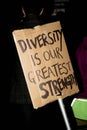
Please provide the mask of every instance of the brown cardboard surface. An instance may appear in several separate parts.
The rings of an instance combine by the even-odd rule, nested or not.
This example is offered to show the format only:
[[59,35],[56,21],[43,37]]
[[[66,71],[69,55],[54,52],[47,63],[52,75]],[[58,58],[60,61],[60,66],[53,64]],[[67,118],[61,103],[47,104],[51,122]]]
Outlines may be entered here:
[[64,98],[78,92],[79,91],[77,82],[75,77],[73,68],[71,62],[68,52],[66,44],[60,22],[58,21],[56,22],[50,23],[39,26],[37,26],[33,28],[17,30],[15,30],[12,32],[15,43],[20,60],[23,70],[28,89],[31,97],[34,108],[36,109],[43,106],[60,98]]

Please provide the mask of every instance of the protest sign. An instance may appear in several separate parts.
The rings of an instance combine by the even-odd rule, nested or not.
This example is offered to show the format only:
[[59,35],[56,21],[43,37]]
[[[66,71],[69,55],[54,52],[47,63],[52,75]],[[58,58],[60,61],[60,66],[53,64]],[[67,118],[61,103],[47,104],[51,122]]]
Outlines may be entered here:
[[64,37],[63,31],[61,25],[59,21],[54,22],[41,25],[36,26],[33,28],[24,29],[14,30],[12,33],[15,43],[19,57],[23,70],[23,71],[27,85],[31,98],[33,105],[34,108],[36,109],[43,106],[60,98],[62,98],[62,99],[73,94],[78,93],[79,90],[77,82],[75,77],[74,72],[69,55]]

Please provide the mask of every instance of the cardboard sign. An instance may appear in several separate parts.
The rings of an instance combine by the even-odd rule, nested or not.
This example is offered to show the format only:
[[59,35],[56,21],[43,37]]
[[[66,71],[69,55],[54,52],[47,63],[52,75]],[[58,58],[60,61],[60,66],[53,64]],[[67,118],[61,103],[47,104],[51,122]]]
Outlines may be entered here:
[[34,109],[35,108],[36,109],[45,105],[56,100],[58,100],[58,98],[64,98],[78,92],[79,91],[78,86],[74,73],[70,59],[67,48],[60,22],[58,21],[56,22],[50,23],[39,26],[36,26],[33,28],[26,29],[14,30],[12,33],[15,43],[20,60],[23,70],[28,89],[30,94]]

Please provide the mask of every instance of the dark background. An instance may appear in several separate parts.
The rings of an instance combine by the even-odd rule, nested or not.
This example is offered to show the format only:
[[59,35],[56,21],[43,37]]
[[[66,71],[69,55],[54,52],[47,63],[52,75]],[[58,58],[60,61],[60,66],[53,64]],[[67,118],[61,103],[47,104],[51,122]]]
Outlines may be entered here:
[[[16,0],[8,1],[10,0],[7,1],[2,1],[0,5],[0,67],[0,77],[1,81],[0,79],[1,105],[1,119],[3,122],[2,128],[7,126],[7,128],[11,129],[18,128],[22,129],[21,128],[25,129],[29,128],[34,129],[32,128],[40,129],[39,127],[46,129],[48,128],[46,127],[60,129],[59,127],[61,127],[61,129],[65,128],[65,124],[64,124],[60,110],[57,102],[55,102],[44,107],[38,110],[37,112],[33,110],[31,114],[28,110],[28,106],[26,110],[27,105],[23,106],[23,105],[9,103],[9,99],[10,87],[10,81],[11,75],[13,70],[12,69],[14,65],[14,50],[15,52],[14,46],[15,48],[11,34],[11,29],[15,27],[20,20],[22,16],[21,9],[21,1]],[[60,1],[55,0],[55,8],[58,12],[58,16],[61,21],[62,26],[63,28],[66,41],[69,51],[73,66],[74,67],[79,86],[81,87],[81,78],[76,59],[75,55],[78,47],[83,37],[87,35],[87,22],[86,17],[87,9],[87,5],[85,1],[67,0],[58,0]],[[64,100],[64,101],[66,109],[72,128],[76,126],[70,106],[70,102],[71,102],[73,97],[69,98]],[[28,122],[32,124],[28,127]],[[59,125],[61,121],[63,125]],[[30,119],[29,115],[32,115]]]

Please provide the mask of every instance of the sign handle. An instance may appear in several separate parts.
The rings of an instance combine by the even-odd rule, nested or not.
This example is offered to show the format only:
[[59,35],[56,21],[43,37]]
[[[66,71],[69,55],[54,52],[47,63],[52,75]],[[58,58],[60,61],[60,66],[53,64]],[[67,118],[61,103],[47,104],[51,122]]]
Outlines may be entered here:
[[62,99],[58,99],[58,102],[63,116],[67,130],[71,130],[71,129],[68,119],[65,109],[63,102],[63,100]]

